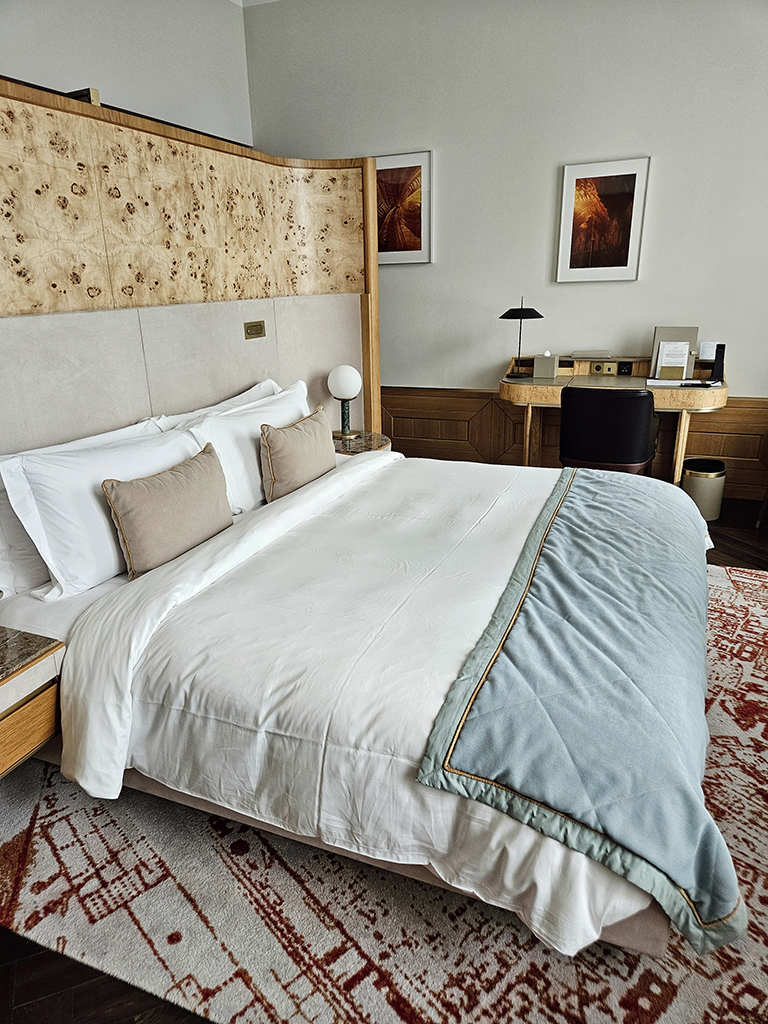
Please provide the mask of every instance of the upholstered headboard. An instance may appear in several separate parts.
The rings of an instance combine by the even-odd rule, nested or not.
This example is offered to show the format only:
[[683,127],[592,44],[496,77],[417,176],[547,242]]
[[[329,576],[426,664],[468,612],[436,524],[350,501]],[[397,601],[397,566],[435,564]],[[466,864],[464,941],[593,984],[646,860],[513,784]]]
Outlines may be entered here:
[[[113,311],[0,318],[0,454],[56,443],[120,427],[150,415],[192,410],[238,393],[267,376],[286,386],[300,377],[308,382],[310,404],[324,404],[335,427],[339,406],[326,389],[327,371],[340,363],[361,364],[360,304],[356,295],[272,299]],[[245,341],[243,321],[265,320],[266,338]],[[363,423],[362,399],[353,402],[353,422]]]
[[[333,420],[338,414],[324,382],[331,367],[343,362],[358,366],[365,383],[352,415],[369,429],[380,430],[375,164],[371,159],[308,162],[281,160],[232,144],[0,79],[0,452],[6,453],[111,429],[152,414],[183,411],[223,399],[268,376],[284,386],[301,376],[308,381],[311,402],[325,404]],[[263,338],[245,339],[243,324],[257,319],[266,322]]]

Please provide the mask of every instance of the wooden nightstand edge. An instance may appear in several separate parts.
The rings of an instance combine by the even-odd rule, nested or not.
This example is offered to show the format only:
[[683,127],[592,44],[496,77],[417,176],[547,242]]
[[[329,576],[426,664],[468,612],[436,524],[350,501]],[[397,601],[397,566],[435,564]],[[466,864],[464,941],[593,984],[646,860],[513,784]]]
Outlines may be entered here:
[[41,748],[60,731],[60,711],[58,697],[58,679],[54,679],[31,700],[26,700],[14,713],[15,723],[8,715],[0,721],[0,778],[12,770]]
[[28,694],[25,695],[12,705],[0,712],[0,723],[8,717],[21,708],[37,698],[44,692],[54,686],[58,686],[60,680],[58,674],[46,681]]
[[35,755],[40,750],[52,739],[58,734],[60,730],[58,730],[37,745],[34,749],[23,755],[15,762],[0,773],[0,780],[17,768],[21,764],[29,758]]
[[37,657],[30,661],[26,661],[17,669],[0,679],[0,687],[15,678],[19,675],[52,656],[65,647],[64,642],[58,641],[55,645]]

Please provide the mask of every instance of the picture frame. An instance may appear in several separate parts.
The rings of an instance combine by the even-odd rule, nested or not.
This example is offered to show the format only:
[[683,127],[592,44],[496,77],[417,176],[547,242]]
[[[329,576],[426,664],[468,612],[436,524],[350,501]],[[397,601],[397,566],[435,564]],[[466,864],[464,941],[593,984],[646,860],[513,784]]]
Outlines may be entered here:
[[424,151],[376,157],[377,203],[378,216],[379,264],[432,263],[432,151]]
[[654,330],[653,346],[650,365],[650,378],[655,379],[689,379],[692,375],[695,362],[699,327],[662,327],[656,326]]
[[638,275],[640,248],[650,157],[570,165],[564,165],[557,271],[557,282],[568,282],[636,280]]

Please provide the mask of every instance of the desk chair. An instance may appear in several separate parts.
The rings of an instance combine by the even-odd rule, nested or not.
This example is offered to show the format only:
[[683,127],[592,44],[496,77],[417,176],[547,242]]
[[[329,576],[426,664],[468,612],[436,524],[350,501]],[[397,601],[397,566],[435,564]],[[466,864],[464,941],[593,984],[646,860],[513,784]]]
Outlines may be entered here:
[[584,387],[565,386],[561,393],[560,460],[563,466],[570,466],[612,470],[636,474],[649,473],[656,451],[659,426],[659,419],[654,410],[653,394],[646,389]]

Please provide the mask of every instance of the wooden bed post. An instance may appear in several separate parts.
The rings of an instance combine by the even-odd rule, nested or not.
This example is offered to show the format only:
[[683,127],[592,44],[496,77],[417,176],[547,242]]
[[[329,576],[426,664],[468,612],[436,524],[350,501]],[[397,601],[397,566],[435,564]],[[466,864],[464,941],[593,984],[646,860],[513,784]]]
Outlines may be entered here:
[[361,297],[362,357],[364,400],[364,416],[365,430],[381,433],[381,405],[379,339],[378,251],[378,237],[376,171],[375,158],[364,158],[362,167],[363,183],[364,247],[365,271],[365,290]]

